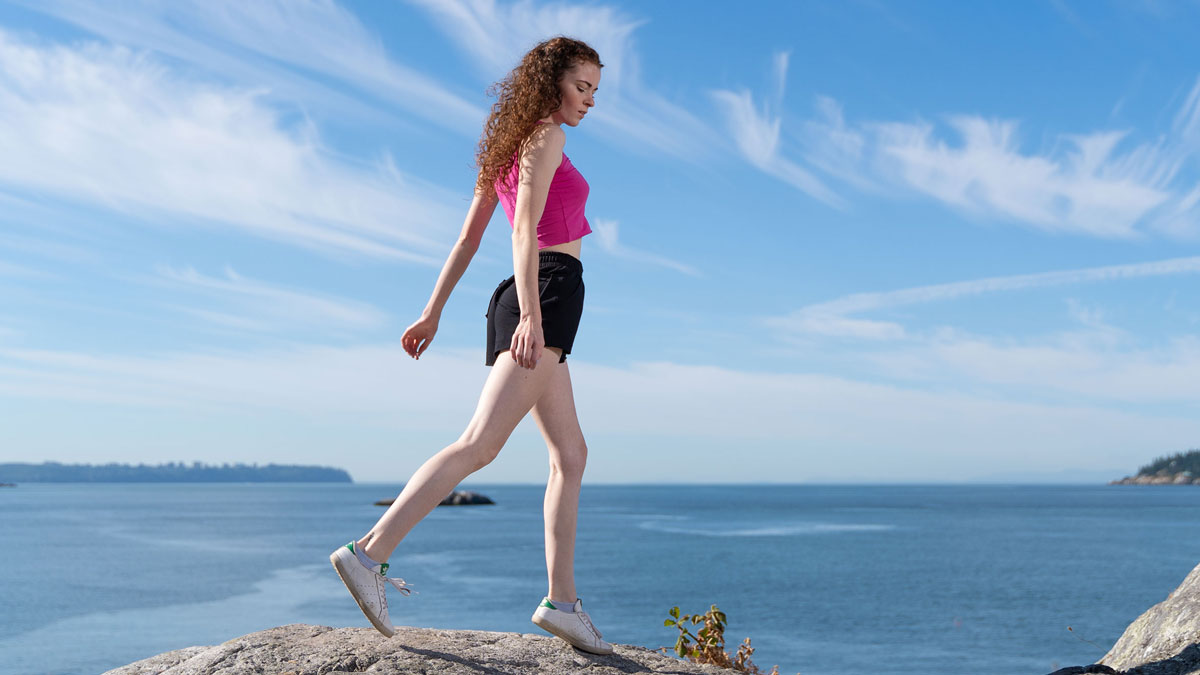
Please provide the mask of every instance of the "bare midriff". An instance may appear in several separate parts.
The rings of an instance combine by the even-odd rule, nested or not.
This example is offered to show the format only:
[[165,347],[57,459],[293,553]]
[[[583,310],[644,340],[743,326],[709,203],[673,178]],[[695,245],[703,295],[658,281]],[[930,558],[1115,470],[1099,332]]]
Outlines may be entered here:
[[539,249],[539,253],[544,252],[560,252],[568,254],[577,259],[581,259],[581,247],[582,237],[571,241],[544,247]]

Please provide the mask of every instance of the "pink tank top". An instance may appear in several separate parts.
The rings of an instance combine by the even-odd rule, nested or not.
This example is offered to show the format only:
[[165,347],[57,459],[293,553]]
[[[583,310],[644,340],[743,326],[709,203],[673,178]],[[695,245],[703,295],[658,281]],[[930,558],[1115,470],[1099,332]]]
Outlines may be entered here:
[[[537,225],[538,249],[575,240],[592,232],[584,213],[590,186],[564,153],[550,185],[543,214]],[[515,228],[515,207],[520,164],[518,159],[514,164],[507,177],[509,189],[505,189],[503,180],[498,178],[494,186],[511,226]]]

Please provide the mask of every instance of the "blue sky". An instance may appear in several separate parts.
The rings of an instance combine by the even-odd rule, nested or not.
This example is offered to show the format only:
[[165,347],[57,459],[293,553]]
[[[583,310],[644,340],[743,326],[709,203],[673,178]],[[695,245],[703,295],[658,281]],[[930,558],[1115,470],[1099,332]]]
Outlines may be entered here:
[[[566,151],[591,185],[584,252],[587,306],[570,364],[590,455],[587,482],[850,482],[1099,480],[1126,474],[1156,456],[1200,445],[1200,50],[1194,38],[1200,4],[1144,2],[922,2],[691,3],[391,2],[89,2],[21,0],[0,5],[0,461],[279,462],[342,466],[359,481],[401,481],[462,431],[483,382],[483,312],[494,285],[512,272],[508,224],[499,208],[475,260],[449,302],[438,336],[420,363],[403,356],[398,336],[420,312],[465,215],[474,179],[473,155],[490,101],[485,92],[537,41],[561,32],[591,42],[605,63],[594,112],[568,133]],[[546,450],[528,421],[494,462],[467,482],[539,482],[547,471]]]

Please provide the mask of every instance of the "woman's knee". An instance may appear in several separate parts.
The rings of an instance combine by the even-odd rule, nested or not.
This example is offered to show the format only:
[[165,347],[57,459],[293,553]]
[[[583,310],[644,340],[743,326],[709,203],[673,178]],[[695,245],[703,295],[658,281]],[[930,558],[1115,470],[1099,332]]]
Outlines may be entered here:
[[502,443],[489,442],[485,438],[465,436],[452,445],[456,454],[465,458],[471,467],[472,471],[477,471],[485,467],[495,460],[502,448]]
[[585,442],[581,439],[567,448],[553,447],[550,452],[550,462],[551,470],[567,476],[581,476],[585,470],[587,455],[587,447]]

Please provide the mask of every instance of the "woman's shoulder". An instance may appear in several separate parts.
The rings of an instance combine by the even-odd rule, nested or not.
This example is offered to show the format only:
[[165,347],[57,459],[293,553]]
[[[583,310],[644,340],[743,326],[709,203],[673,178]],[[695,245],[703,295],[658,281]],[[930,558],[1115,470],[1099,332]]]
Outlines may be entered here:
[[537,124],[525,139],[525,143],[527,147],[535,146],[545,148],[550,148],[555,147],[560,150],[565,146],[566,134],[557,124]]
[[565,133],[558,125],[548,124],[542,124],[532,131],[523,143],[522,155],[525,160],[533,161],[539,158],[555,158],[556,164],[560,164],[564,155],[565,139]]

